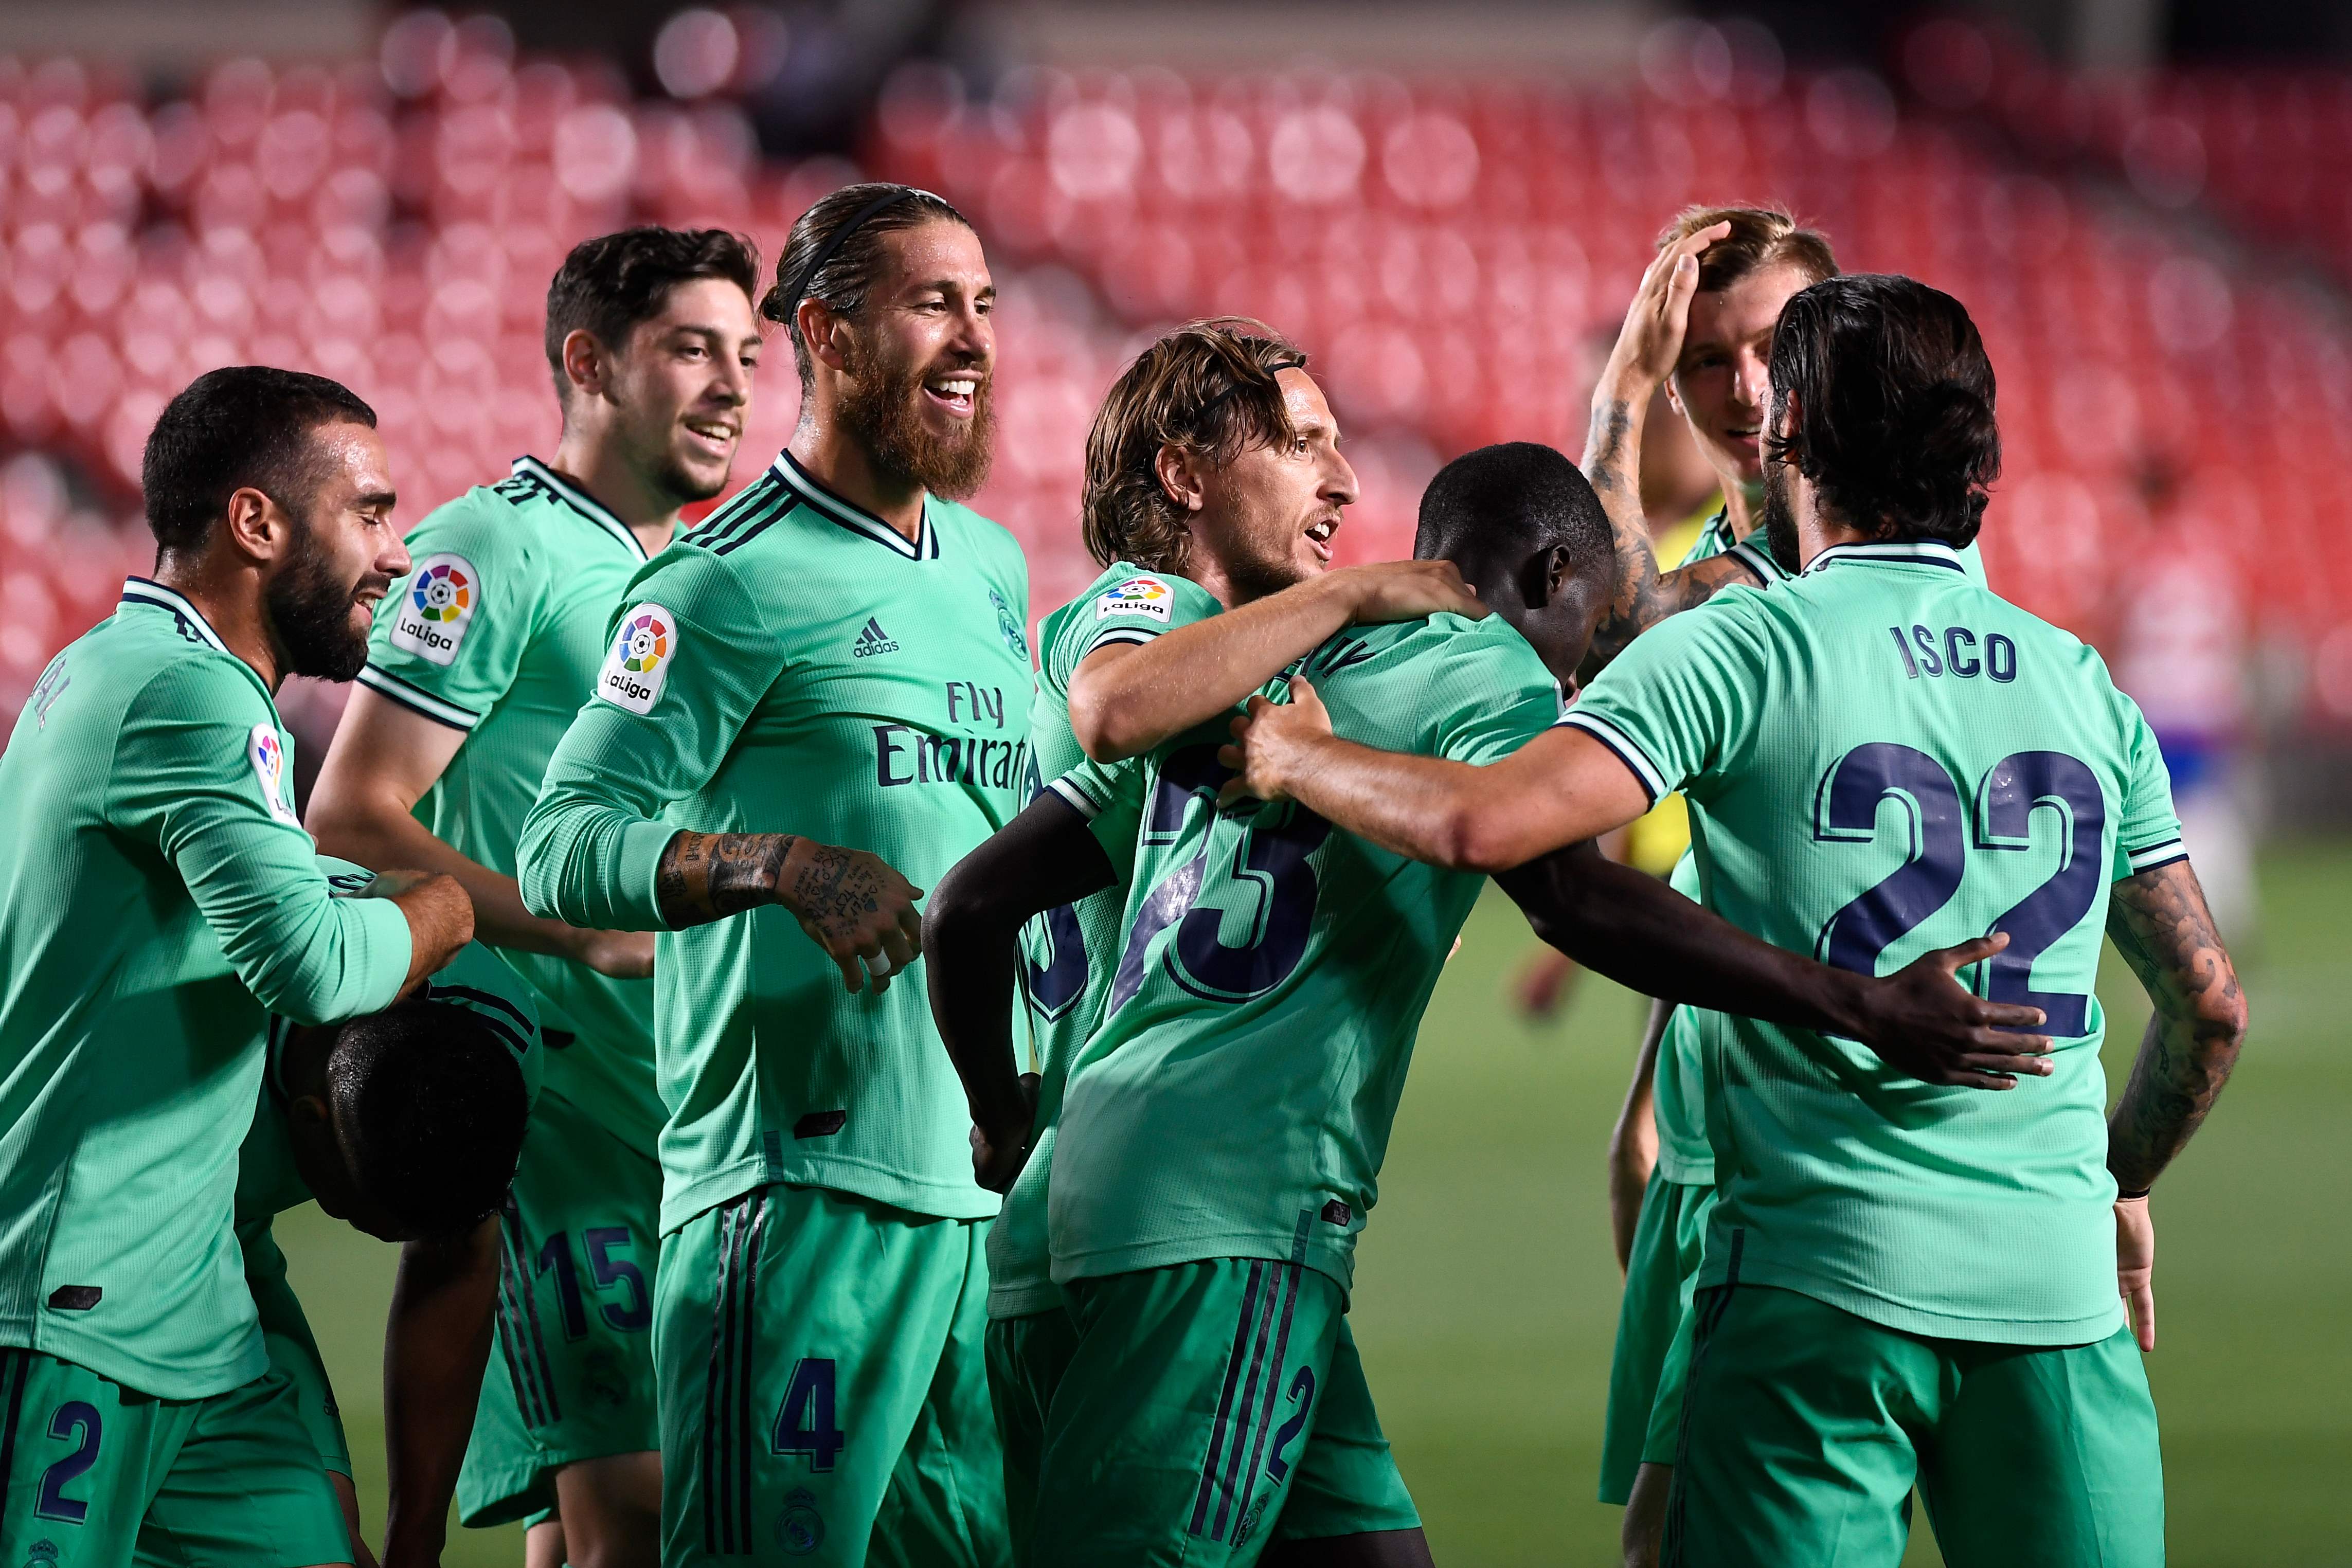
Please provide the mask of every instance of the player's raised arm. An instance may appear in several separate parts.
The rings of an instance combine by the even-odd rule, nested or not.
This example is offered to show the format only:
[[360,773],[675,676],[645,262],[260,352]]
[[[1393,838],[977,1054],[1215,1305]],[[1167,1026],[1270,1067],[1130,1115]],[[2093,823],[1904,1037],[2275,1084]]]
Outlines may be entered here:
[[943,877],[923,918],[923,938],[932,1016],[966,1092],[973,1120],[975,1175],[981,1185],[1002,1193],[1019,1174],[1033,1138],[1034,1093],[1017,1074],[1011,1023],[1015,1012],[1020,928],[1032,917],[1114,884],[1117,874],[1085,819],[1061,795],[1049,789]]

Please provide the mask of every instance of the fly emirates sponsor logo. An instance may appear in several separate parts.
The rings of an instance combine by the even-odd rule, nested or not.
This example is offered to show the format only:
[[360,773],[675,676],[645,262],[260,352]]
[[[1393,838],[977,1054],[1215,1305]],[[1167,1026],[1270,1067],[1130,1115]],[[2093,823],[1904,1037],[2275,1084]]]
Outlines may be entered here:
[[1030,749],[1025,737],[1005,736],[1008,711],[1016,721],[1024,716],[1017,706],[1008,709],[1004,689],[999,686],[961,681],[943,683],[942,724],[937,730],[897,723],[874,725],[877,785],[887,788],[914,785],[952,785],[1006,790],[1017,789],[1027,780]]

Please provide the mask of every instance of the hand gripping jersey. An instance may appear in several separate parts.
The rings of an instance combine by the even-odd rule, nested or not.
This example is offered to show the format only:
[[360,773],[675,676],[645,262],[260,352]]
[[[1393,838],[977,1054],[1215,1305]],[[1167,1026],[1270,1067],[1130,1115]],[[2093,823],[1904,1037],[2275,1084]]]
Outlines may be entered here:
[[292,806],[290,743],[260,676],[228,650],[194,606],[170,589],[132,578],[115,613],[61,653],[42,675],[0,760],[0,1343],[37,1349],[142,1392],[173,1399],[218,1395],[261,1374],[264,1353],[230,1220],[238,1148],[259,1086],[268,1012],[323,1023],[383,1008],[404,981],[412,950],[405,918],[391,902],[333,899]]
[[1068,717],[1068,685],[1078,664],[1103,646],[1148,643],[1164,632],[1221,612],[1216,599],[1190,580],[1119,562],[1108,569],[1085,592],[1045,619],[1040,627],[1042,658],[1031,706],[1033,794],[1042,778],[1088,818],[1117,876],[1114,885],[1036,918],[1024,934],[1028,965],[1024,982],[1033,1056],[1021,1066],[1040,1075],[1036,1143],[989,1237],[991,1317],[1012,1318],[1062,1306],[1062,1297],[1051,1279],[1045,1203],[1055,1124],[1071,1060],[1097,1022],[1119,946],[1144,782],[1144,758],[1093,765],[1076,742]]
[[[491,870],[514,874],[518,840],[553,749],[593,690],[606,649],[605,628],[628,582],[647,559],[635,535],[613,514],[536,458],[516,458],[508,480],[471,490],[429,514],[406,538],[415,568],[380,604],[361,681],[388,699],[466,734],[457,752],[415,811],[436,837]],[[550,1084],[634,1146],[651,1151],[667,1115],[654,1080],[653,981],[610,978],[572,959],[513,949],[503,956],[531,988],[556,1044],[547,1061]]]
[[[764,476],[637,574],[612,621],[596,690],[556,749],[521,839],[520,880],[530,906],[589,927],[658,929],[655,872],[677,831],[788,832],[876,853],[924,890],[1017,810],[1028,775],[1026,566],[1012,536],[964,507],[929,497],[917,541],[819,487],[784,454]],[[884,995],[845,992],[837,968],[782,907],[769,907],[659,937],[656,1029],[664,1096],[673,1113],[661,1139],[664,1230],[757,1186],[781,1180],[838,1188],[919,1214],[979,1218],[998,1206],[971,1177],[968,1106],[933,1025],[920,974],[896,978]]]
[[1762,939],[1859,971],[1886,974],[1926,951],[2001,928],[2012,945],[1966,978],[1992,998],[2042,1007],[2058,1043],[2054,1074],[2000,1094],[1932,1086],[1895,1072],[1858,1044],[1739,1018],[1707,1032],[1705,1103],[1719,1194],[1699,1281],[1778,1284],[1906,1333],[2016,1343],[2086,1344],[2119,1326],[2099,1050],[2105,1022],[2093,988],[2111,880],[2183,856],[2162,760],[2137,706],[2115,689],[2096,653],[1972,582],[1956,551],[1930,540],[1835,546],[1770,592],[1731,589],[1640,637],[1563,717],[1613,749],[1654,796],[1681,787],[1689,798],[1703,903]]
[[[1423,1008],[1484,879],[1406,860],[1339,831],[1291,801],[1243,812],[1217,810],[1213,799],[1229,774],[1214,758],[1223,726],[1195,730],[1151,753],[1127,926],[1100,1026],[1079,1055],[1066,1092],[1048,1202],[1056,1281],[1230,1256],[1300,1261],[1347,1286]],[[1346,629],[1293,668],[1315,684],[1340,736],[1382,748],[1486,763],[1513,751],[1558,715],[1559,687],[1528,644],[1497,616],[1473,622],[1443,614],[1425,621]]]

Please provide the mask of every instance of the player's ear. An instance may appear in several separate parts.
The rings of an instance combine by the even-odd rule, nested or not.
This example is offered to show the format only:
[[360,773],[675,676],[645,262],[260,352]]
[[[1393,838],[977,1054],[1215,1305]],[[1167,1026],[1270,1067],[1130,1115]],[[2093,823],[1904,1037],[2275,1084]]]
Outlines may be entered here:
[[796,326],[813,359],[836,372],[846,370],[846,356],[842,334],[838,329],[847,323],[815,298],[803,298],[795,310]]
[[1575,574],[1573,561],[1569,549],[1564,545],[1555,545],[1539,559],[1543,594],[1542,599],[1533,601],[1538,606],[1551,602],[1566,591]]
[[574,329],[566,334],[561,348],[561,357],[567,382],[576,391],[590,397],[600,395],[605,391],[609,373],[608,359],[603,346],[586,329]]
[[274,563],[287,553],[293,533],[293,521],[278,503],[256,486],[242,486],[232,492],[226,508],[223,526],[230,544],[240,555],[256,563]]
[[1189,449],[1166,443],[1160,449],[1154,460],[1154,471],[1163,492],[1179,509],[1187,512],[1199,512],[1205,505],[1205,489],[1202,481],[1200,455]]

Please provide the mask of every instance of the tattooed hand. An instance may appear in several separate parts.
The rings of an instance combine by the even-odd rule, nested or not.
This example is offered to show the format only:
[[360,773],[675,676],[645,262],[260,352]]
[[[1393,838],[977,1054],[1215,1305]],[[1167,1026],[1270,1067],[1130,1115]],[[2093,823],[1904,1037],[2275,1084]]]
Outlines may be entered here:
[[786,858],[799,841],[792,834],[710,834],[679,831],[667,846],[656,869],[656,906],[670,929],[680,929],[709,922],[776,901],[776,891]]
[[875,994],[887,990],[892,974],[904,970],[920,953],[920,913],[913,906],[925,895],[884,861],[867,852],[800,840],[786,859],[776,900],[793,914],[805,932],[840,966],[847,990],[859,991],[869,972]]

